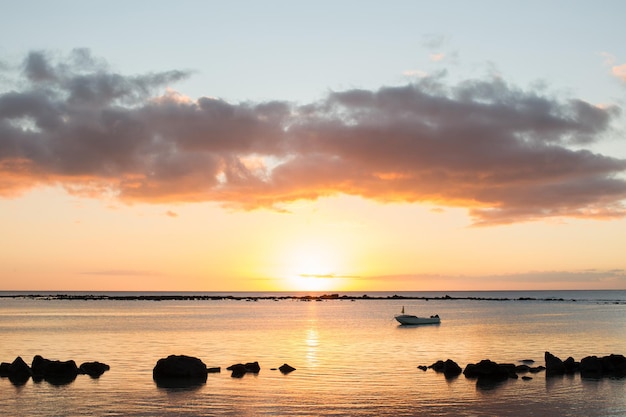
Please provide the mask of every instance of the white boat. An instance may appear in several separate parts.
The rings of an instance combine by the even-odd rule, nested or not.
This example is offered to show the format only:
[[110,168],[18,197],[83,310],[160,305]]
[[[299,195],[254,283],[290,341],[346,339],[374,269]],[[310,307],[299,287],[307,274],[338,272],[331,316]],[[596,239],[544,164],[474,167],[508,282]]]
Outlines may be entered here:
[[394,316],[395,318],[400,324],[405,325],[411,325],[434,324],[438,324],[441,322],[439,315],[433,315],[429,317],[420,317],[413,315],[404,314],[404,306],[402,309],[402,314]]

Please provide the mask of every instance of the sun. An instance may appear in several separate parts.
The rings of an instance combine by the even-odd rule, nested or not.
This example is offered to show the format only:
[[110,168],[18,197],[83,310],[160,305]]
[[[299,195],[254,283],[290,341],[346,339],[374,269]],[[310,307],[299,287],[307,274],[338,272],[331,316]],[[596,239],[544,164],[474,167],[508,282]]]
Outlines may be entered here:
[[290,252],[286,261],[288,266],[287,271],[287,285],[290,289],[300,291],[326,291],[336,289],[342,286],[343,277],[339,274],[340,263],[340,256],[330,245],[316,244],[308,244],[294,248]]

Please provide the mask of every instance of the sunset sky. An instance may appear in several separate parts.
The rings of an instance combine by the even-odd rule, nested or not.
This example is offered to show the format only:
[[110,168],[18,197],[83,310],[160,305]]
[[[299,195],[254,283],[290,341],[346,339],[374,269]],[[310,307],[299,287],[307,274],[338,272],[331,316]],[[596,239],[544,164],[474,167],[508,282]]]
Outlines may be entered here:
[[3,14],[0,29],[0,290],[245,291],[353,291],[548,289],[626,289],[626,2],[507,1],[231,1],[106,1],[1,1]]

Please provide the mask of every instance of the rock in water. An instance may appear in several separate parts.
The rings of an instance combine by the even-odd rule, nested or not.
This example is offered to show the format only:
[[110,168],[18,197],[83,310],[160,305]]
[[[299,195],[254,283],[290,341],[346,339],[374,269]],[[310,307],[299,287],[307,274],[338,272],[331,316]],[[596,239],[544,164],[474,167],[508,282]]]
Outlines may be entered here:
[[169,388],[178,387],[185,387],[202,384],[206,382],[208,372],[206,366],[199,358],[183,355],[171,355],[166,358],[159,359],[153,370],[153,378],[158,386]]
[[285,363],[278,368],[282,374],[287,374],[296,370],[297,369]]
[[44,358],[37,354],[33,359],[32,364],[32,369],[33,379],[38,380],[44,379],[48,382],[55,385],[62,385],[67,384],[75,380],[76,376],[79,374],[79,370],[74,360],[63,361],[55,360],[51,360]]
[[559,358],[546,351],[544,355],[545,358],[546,376],[561,375],[565,373],[566,369],[563,361]]
[[19,355],[8,367],[8,377],[11,382],[15,385],[23,385],[30,378],[31,374],[31,369],[24,361]]
[[104,372],[109,370],[110,366],[106,364],[97,361],[92,362],[85,362],[81,364],[79,368],[82,373],[88,375],[93,378],[99,378]]

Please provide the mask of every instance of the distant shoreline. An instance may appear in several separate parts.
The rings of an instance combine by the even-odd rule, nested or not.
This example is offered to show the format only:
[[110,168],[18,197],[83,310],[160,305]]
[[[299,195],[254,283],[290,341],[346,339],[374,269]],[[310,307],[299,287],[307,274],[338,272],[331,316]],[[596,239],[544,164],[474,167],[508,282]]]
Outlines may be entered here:
[[285,300],[308,301],[346,300],[350,301],[363,300],[398,300],[449,301],[458,300],[483,301],[531,301],[564,302],[591,301],[614,304],[626,304],[625,300],[585,300],[572,298],[552,297],[493,297],[471,296],[452,296],[448,295],[438,296],[422,296],[400,295],[373,296],[365,294],[360,296],[335,293],[331,294],[313,295],[209,295],[192,294],[130,295],[90,294],[68,294],[64,293],[52,294],[42,294],[33,293],[29,294],[0,294],[0,298],[5,298],[43,300],[123,301],[211,301],[232,300],[236,301]]

